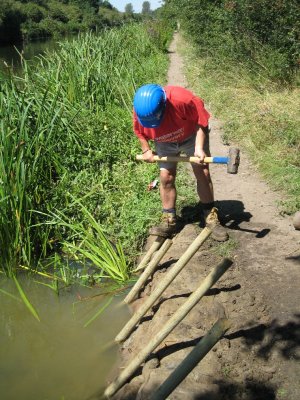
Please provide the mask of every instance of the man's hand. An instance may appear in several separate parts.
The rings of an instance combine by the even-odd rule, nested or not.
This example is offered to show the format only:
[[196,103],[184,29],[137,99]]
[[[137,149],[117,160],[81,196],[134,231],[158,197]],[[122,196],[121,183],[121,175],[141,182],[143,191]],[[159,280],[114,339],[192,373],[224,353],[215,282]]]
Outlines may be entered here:
[[151,163],[155,162],[153,158],[153,154],[154,155],[151,149],[149,149],[143,152],[143,160],[146,162]]
[[199,163],[204,163],[204,158],[207,157],[207,156],[203,149],[199,148],[196,147],[195,150],[194,156],[195,154],[195,156],[200,158]]
[[153,155],[154,155],[148,142],[149,141],[143,138],[139,138],[139,140],[142,152],[143,160],[146,162],[151,163],[155,162],[153,159]]
[[204,129],[203,130],[201,126],[199,126],[196,134],[196,138],[195,151],[194,155],[200,159],[199,162],[199,164],[203,164],[204,162],[204,158],[207,156],[204,150],[205,143],[206,139],[206,135]]

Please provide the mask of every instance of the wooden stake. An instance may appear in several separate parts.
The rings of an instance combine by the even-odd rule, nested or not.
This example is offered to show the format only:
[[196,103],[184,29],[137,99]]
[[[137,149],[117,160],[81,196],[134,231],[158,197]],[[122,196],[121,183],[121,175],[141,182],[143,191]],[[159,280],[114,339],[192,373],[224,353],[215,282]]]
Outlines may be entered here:
[[164,242],[165,238],[161,237],[157,237],[153,243],[138,266],[133,272],[137,272],[140,270],[144,269],[145,267],[149,262],[153,254],[159,249],[163,242]]
[[190,373],[220,339],[229,328],[230,324],[228,320],[224,318],[217,321],[211,329],[200,341],[194,348],[163,383],[152,395],[149,400],[165,400]]
[[188,313],[211,287],[226,271],[232,264],[232,261],[228,259],[224,259],[222,263],[214,268],[194,293],[191,294],[188,299],[175,313],[163,327],[137,355],[121,373],[115,381],[109,385],[104,394],[109,397],[115,394],[133,374],[140,365],[153,351],[183,319]]
[[157,287],[151,295],[141,306],[128,322],[115,339],[117,342],[121,342],[125,340],[129,335],[139,321],[154,304],[160,296],[171,283],[188,262],[201,246],[210,235],[213,232],[207,227],[205,227],[194,241],[176,263],[165,276]]
[[165,240],[165,241],[157,252],[135,284],[124,300],[125,303],[129,303],[132,302],[142,288],[149,277],[149,276],[153,274],[159,263],[168,250],[172,244],[172,240],[168,239]]

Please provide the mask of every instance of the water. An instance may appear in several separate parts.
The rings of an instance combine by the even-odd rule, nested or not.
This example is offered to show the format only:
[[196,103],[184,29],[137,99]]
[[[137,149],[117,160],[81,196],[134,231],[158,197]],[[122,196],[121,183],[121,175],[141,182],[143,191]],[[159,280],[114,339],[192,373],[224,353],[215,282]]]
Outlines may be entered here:
[[[72,288],[61,291],[59,297],[52,289],[25,278],[20,281],[23,289],[38,313],[40,322],[36,320],[23,303],[13,281],[5,279],[0,279],[0,400],[86,400],[99,399],[107,380],[117,362],[117,345],[110,344],[129,318],[129,312],[126,306],[120,306],[123,297],[115,297],[106,310],[88,325],[83,327],[101,308],[107,301],[109,297],[101,296],[91,297],[100,293],[100,289],[73,286]],[[58,40],[49,40],[28,43],[16,46],[0,46],[0,70],[6,70],[4,62],[13,67],[15,73],[20,73],[22,68],[18,51],[23,53],[24,59],[31,60],[36,56],[45,52],[59,49]],[[19,301],[3,293],[1,289],[17,297]]]
[[21,52],[23,56],[26,60],[33,60],[35,56],[45,53],[45,51],[53,51],[59,49],[59,42],[70,39],[72,36],[64,38],[56,39],[48,39],[16,44],[17,45],[10,45],[0,46],[0,70],[4,71],[8,68],[5,65],[5,63],[13,67],[14,72],[17,73],[22,70],[20,55]]
[[[93,321],[88,326],[84,326],[108,300],[107,296],[101,296],[91,297],[100,293],[100,289],[93,289],[76,286],[62,291],[59,296],[51,289],[25,278],[19,281],[24,291],[40,317],[40,323],[35,319],[23,302],[12,298],[0,291],[0,386],[1,400],[85,400],[99,399],[108,378],[117,362],[117,346],[113,344],[113,339],[129,318],[128,307],[121,305],[122,297],[115,297],[110,305]],[[2,279],[0,283],[0,288],[19,298],[20,297],[12,280]]]

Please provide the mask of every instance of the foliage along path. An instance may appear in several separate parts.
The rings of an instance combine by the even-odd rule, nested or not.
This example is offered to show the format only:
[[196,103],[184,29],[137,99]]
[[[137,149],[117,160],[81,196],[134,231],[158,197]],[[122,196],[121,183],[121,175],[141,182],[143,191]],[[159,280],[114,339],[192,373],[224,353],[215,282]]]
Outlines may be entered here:
[[[160,300],[121,348],[122,368],[137,354],[194,290],[215,265],[219,263],[224,255],[230,250],[234,264],[191,312],[154,352],[152,356],[128,383],[115,395],[114,399],[148,399],[150,394],[163,382],[219,317],[227,316],[233,324],[225,336],[172,394],[169,399],[263,400],[284,399],[295,400],[300,398],[299,378],[300,374],[299,351],[300,317],[299,309],[300,295],[298,284],[300,276],[300,232],[293,229],[290,218],[281,217],[275,203],[280,200],[280,195],[271,191],[267,184],[260,178],[251,162],[242,151],[239,175],[229,175],[222,166],[211,166],[212,174],[217,202],[231,237],[230,242],[220,246],[211,239],[196,254],[163,295]],[[183,253],[198,234],[197,209],[185,209],[186,224],[179,234],[139,299],[131,305],[134,311],[154,289],[162,277]],[[170,49],[171,61],[167,83],[188,86],[183,73],[184,62],[177,51],[179,37],[177,33]],[[213,155],[227,154],[228,148],[221,142],[222,126],[220,122],[212,118],[211,149]],[[213,105],[207,104],[213,115]]]

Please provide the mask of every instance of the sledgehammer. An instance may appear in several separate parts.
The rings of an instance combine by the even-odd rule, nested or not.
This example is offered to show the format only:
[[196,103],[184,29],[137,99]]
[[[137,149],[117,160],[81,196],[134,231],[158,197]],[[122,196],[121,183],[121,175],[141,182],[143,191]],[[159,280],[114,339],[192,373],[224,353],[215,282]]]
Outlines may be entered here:
[[[227,164],[227,173],[233,174],[237,174],[240,160],[240,149],[231,147],[229,150],[228,157],[222,157],[218,156],[214,157],[204,157],[204,163]],[[154,155],[154,161],[159,162],[159,161],[172,162],[191,162],[191,163],[200,161],[198,157],[170,156],[160,156]],[[135,159],[142,161],[143,159],[143,155],[137,155]]]

